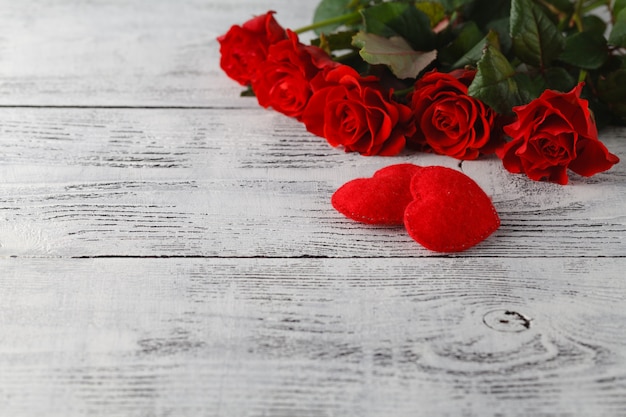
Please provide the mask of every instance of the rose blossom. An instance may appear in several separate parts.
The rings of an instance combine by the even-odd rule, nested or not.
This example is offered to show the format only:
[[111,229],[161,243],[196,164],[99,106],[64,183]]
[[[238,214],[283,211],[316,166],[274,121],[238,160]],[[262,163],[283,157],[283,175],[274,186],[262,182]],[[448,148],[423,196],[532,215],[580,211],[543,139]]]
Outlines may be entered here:
[[476,71],[464,70],[457,70],[450,73],[442,73],[435,70],[428,73],[416,82],[415,89],[410,97],[417,129],[415,135],[410,139],[410,143],[425,151],[430,151],[460,159],[476,159],[482,154],[493,153],[501,136],[495,133],[494,127],[497,115],[493,110],[480,101],[467,95],[469,85],[472,81]]
[[312,93],[311,86],[311,80],[325,66],[334,65],[333,61],[322,49],[312,46],[308,46],[300,43],[296,34],[287,30],[288,39],[280,41],[270,46],[266,60],[258,66],[257,73],[252,83],[254,92],[260,105],[266,108],[270,107],[286,115],[299,119]]
[[256,72],[258,65],[266,59],[269,46],[286,38],[286,32],[276,21],[273,16],[274,12],[270,11],[263,15],[255,17],[241,26],[235,25],[231,27],[227,33],[219,37],[221,59],[220,66],[228,76],[243,85],[249,85]]
[[514,173],[524,173],[533,180],[545,180],[561,184],[568,184],[567,168],[583,176],[590,176],[608,169],[619,162],[619,158],[611,153],[598,139],[597,129],[588,107],[588,101],[579,98],[584,84],[580,83],[568,93],[562,93],[546,89],[540,96],[529,104],[512,108],[518,117],[515,122],[504,127],[505,133],[514,139],[497,150],[497,155],[501,158],[506,169]]
[[390,93],[384,93],[380,91],[377,77],[362,77],[351,67],[343,65],[328,67],[312,80],[313,93],[303,114],[302,119],[308,131],[325,138],[331,146],[343,146],[346,152],[358,152],[363,155],[395,155],[404,148],[407,136],[413,134],[415,128],[411,122],[411,111],[409,107],[393,101]]

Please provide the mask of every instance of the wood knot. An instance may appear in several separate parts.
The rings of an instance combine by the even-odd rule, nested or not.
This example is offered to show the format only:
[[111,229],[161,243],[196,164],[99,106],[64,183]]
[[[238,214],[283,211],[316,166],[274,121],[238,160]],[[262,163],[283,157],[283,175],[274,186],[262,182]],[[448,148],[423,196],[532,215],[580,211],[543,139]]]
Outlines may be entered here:
[[531,323],[531,319],[520,313],[512,310],[504,309],[499,309],[497,310],[493,310],[487,313],[483,317],[483,321],[485,325],[494,330],[501,332],[522,332],[530,329]]

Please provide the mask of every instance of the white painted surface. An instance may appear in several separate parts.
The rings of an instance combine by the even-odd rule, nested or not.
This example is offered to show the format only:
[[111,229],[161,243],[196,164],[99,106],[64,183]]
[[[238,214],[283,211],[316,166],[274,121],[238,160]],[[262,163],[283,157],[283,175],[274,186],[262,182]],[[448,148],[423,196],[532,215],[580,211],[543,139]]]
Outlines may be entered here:
[[[3,2],[0,6],[0,104],[0,217],[0,416],[619,416],[626,415],[626,169],[623,163],[591,180],[573,176],[571,186],[541,184],[504,172],[496,158],[462,163],[445,157],[406,154],[395,158],[366,158],[333,149],[286,117],[257,108],[254,99],[238,99],[239,87],[218,72],[215,36],[252,15],[274,7],[285,26],[306,24],[313,6],[251,1],[189,1],[181,2]],[[435,255],[417,246],[402,229],[358,226],[331,209],[328,198],[345,180],[370,175],[382,166],[403,162],[461,168],[490,194],[502,218],[502,227],[479,247],[451,257]],[[602,140],[621,158],[626,159],[626,130],[615,129],[602,133]]]
[[[12,307],[1,316],[3,333],[0,361],[5,415],[65,415],[282,416],[304,415],[361,416],[501,415],[514,416],[561,415],[620,415],[626,405],[623,297],[623,259],[548,259],[361,259],[20,259],[2,259],[2,297]],[[496,317],[510,318],[511,325],[490,321]]]
[[310,23],[316,2],[301,2],[297,5],[278,0],[189,0],[179,1],[163,0],[87,1],[79,0],[47,1],[28,0],[14,1],[3,0],[0,4],[0,14],[3,26],[0,34],[0,105],[78,105],[137,106],[221,106],[236,105],[240,87],[229,82],[219,69],[217,36],[226,32],[231,25],[240,24],[253,16],[271,10],[277,10],[276,18],[286,27],[296,28]]

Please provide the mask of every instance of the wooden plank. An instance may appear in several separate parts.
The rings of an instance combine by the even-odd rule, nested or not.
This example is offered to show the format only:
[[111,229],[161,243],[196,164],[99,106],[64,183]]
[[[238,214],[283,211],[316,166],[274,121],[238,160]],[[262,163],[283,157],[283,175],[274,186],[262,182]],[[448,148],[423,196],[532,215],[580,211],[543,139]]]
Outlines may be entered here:
[[95,259],[0,259],[0,288],[3,304],[0,315],[0,401],[4,414],[14,416],[140,416],[357,415],[363,416],[494,415],[521,416],[618,416],[626,412],[626,364],[625,259],[431,259],[405,259]]
[[0,105],[167,106],[251,106],[251,102],[237,99],[241,88],[220,71],[217,37],[226,32],[232,24],[241,24],[253,16],[272,10],[277,10],[277,18],[285,27],[296,28],[310,23],[316,2],[302,2],[296,8],[280,0],[260,0],[253,2],[241,0],[227,1],[186,0],[182,1],[151,0],[148,8],[144,0],[132,0],[120,2],[47,1],[25,1],[0,3],[0,20],[2,24],[0,64]]
[[[422,165],[445,165],[458,168],[458,160],[427,154],[406,154],[392,158],[366,158],[329,147],[324,140],[308,134],[298,122],[261,109],[237,110],[1,109],[0,114],[0,140],[4,145],[0,161],[0,219],[0,256],[265,256],[396,257],[433,255],[412,241],[402,228],[368,227],[346,220],[328,204],[333,191],[352,178],[369,176],[381,167],[406,161]],[[467,256],[622,256],[626,251],[626,214],[624,202],[626,169],[621,163],[608,172],[589,179],[574,176],[570,186],[539,183],[505,172],[496,158],[463,163],[461,169],[477,181],[493,199],[502,219],[502,228]],[[603,135],[608,146],[619,155],[626,154],[625,130],[613,130]]]

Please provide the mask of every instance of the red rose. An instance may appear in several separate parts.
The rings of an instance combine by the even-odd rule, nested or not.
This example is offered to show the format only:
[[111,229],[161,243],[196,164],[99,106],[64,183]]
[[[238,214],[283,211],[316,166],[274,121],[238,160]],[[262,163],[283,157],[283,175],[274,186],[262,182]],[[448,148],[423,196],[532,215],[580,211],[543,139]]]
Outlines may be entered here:
[[330,57],[320,48],[304,45],[299,42],[296,34],[288,30],[288,38],[270,46],[266,60],[258,66],[257,74],[252,83],[253,89],[260,105],[266,108],[270,107],[286,115],[299,119],[312,93],[310,84],[313,77],[320,72],[321,67],[332,64]]
[[409,107],[393,101],[390,94],[383,94],[378,88],[378,79],[374,77],[363,78],[351,67],[343,65],[328,67],[312,80],[313,93],[305,110],[302,119],[308,131],[325,138],[333,146],[343,146],[346,152],[358,152],[365,156],[378,155],[393,155],[398,153],[404,148],[407,136],[411,135],[415,129],[411,121],[411,111]]
[[233,25],[226,34],[219,37],[221,59],[220,66],[228,76],[243,85],[249,85],[256,72],[258,65],[266,59],[269,46],[286,38],[285,30],[277,23],[273,16],[274,12],[270,11],[265,14],[254,18],[248,21],[241,26]]
[[411,100],[416,126],[416,134],[410,139],[410,143],[425,151],[430,151],[460,159],[476,159],[482,154],[493,153],[501,137],[494,128],[497,115],[493,110],[480,101],[467,95],[468,87],[475,75],[475,71],[463,70],[459,70],[449,73],[442,73],[435,71],[428,73],[416,82],[415,89],[411,96]]
[[584,85],[582,83],[566,94],[550,90],[544,91],[539,98],[526,105],[513,108],[518,118],[515,122],[504,127],[505,133],[514,139],[497,150],[497,155],[501,158],[506,169],[514,173],[524,173],[533,180],[544,180],[566,185],[568,181],[567,169],[584,176],[590,176],[608,169],[620,161],[618,157],[610,153],[598,139],[597,129],[588,107],[588,102],[579,96]]

